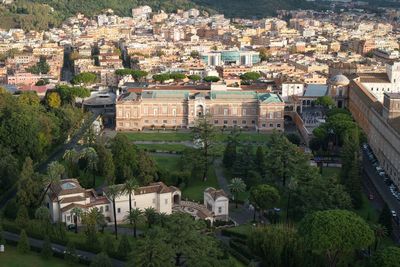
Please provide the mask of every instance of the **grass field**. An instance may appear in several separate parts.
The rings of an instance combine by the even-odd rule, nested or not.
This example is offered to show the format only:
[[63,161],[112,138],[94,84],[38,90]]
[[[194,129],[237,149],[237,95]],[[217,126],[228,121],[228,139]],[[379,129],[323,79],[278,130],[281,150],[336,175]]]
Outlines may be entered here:
[[[171,142],[188,141],[192,141],[193,137],[192,133],[188,132],[165,132],[162,131],[158,132],[129,132],[121,133],[127,136],[130,140],[135,141],[167,141]],[[238,138],[240,141],[255,142],[267,142],[270,136],[269,134],[253,132],[241,132]],[[229,131],[224,132],[218,132],[216,136],[216,141],[220,142],[224,142],[228,140],[228,136],[232,133]]]
[[136,146],[141,149],[146,150],[151,152],[155,151],[172,152],[180,152],[184,151],[188,147],[182,144],[137,144]]
[[[0,253],[0,266],[9,267],[67,267],[71,266],[61,259],[53,257],[47,260],[42,259],[40,255],[35,252],[31,252],[27,254],[22,254],[17,251],[15,247],[7,245],[4,253]],[[85,265],[74,264],[74,266],[80,267]]]
[[340,173],[341,169],[342,168],[327,167],[323,167],[322,170],[322,176],[325,177],[334,177],[339,178]]

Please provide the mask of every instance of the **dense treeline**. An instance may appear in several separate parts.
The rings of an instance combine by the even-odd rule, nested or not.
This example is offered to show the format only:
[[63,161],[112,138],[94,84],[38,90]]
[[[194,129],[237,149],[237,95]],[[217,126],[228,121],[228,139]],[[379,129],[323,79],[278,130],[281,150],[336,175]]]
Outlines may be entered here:
[[25,92],[15,97],[1,89],[0,98],[0,155],[2,156],[0,162],[0,193],[9,189],[16,181],[22,165],[26,158],[32,159],[34,163],[42,162],[50,152],[56,146],[64,142],[73,131],[79,126],[84,115],[81,109],[76,108],[68,104],[60,106],[56,108],[51,108],[46,105],[41,104],[39,97],[33,92]]

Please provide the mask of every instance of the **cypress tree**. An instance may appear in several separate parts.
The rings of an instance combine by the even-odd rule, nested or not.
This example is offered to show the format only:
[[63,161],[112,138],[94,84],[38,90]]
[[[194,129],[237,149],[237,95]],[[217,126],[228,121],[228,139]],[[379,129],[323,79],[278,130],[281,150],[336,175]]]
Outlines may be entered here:
[[386,202],[380,214],[378,221],[378,223],[386,227],[388,235],[389,236],[391,235],[393,230],[392,219],[392,214]]
[[28,253],[30,250],[30,246],[27,234],[26,234],[25,230],[22,230],[20,234],[20,238],[17,246],[17,250],[21,253]]

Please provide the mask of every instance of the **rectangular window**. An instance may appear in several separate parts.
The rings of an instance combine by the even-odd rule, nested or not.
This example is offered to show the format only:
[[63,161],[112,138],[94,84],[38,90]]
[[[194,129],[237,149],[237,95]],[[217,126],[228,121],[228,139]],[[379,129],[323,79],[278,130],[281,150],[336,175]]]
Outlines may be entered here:
[[281,126],[281,124],[277,124],[277,128],[280,128]]
[[228,115],[228,109],[224,109],[224,114],[225,116]]
[[109,206],[107,204],[105,207],[105,211],[109,211]]
[[266,127],[266,124],[262,124],[262,127]]
[[255,124],[255,120],[252,120],[251,123],[254,124]]
[[246,120],[242,120],[242,124],[247,124],[247,121]]
[[274,127],[274,124],[269,124],[269,127]]
[[167,120],[163,120],[163,123],[166,124],[169,122]]
[[242,112],[243,116],[247,115],[246,114],[246,109],[243,109]]
[[233,120],[233,124],[236,125],[237,125],[237,120]]
[[269,118],[272,119],[273,117],[273,112],[269,112]]
[[214,124],[218,124],[218,120],[214,120]]
[[103,213],[104,209],[103,211],[103,206],[100,207],[100,212]]
[[223,123],[225,124],[224,125],[228,124],[228,121],[226,120],[225,119]]
[[71,219],[71,216],[67,216],[67,221],[68,223]]
[[145,120],[144,123],[148,124],[149,122],[149,120]]
[[121,209],[119,207],[117,210],[117,213],[121,213]]
[[222,207],[218,207],[218,213],[221,214],[222,212]]

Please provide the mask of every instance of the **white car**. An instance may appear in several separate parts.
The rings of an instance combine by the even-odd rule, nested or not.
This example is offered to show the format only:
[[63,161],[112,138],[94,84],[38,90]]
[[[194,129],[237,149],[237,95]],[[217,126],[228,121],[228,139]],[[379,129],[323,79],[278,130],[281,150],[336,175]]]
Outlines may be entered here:
[[391,209],[392,216],[395,217],[397,216],[396,211],[392,210]]
[[378,166],[377,165],[376,169],[378,172],[382,172],[383,171],[382,167]]

